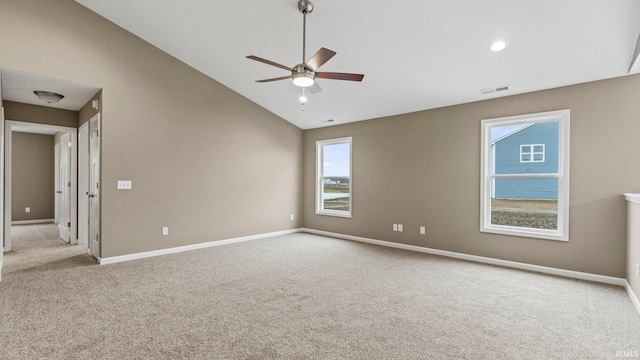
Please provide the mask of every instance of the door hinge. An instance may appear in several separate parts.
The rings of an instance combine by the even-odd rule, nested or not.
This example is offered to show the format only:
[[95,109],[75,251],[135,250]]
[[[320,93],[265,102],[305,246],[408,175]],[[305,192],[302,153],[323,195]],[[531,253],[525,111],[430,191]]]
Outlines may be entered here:
[[99,242],[99,234],[96,234],[96,242]]
[[68,229],[69,228],[71,227],[71,223],[69,221],[67,224]]
[[67,187],[71,187],[71,182],[68,182],[67,185]]

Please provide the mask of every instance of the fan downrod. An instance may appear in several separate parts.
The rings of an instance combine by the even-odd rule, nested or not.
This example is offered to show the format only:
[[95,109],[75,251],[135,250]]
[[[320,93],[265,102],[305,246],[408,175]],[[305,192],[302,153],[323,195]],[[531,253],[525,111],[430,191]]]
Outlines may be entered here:
[[310,14],[313,10],[314,7],[311,1],[305,0],[299,0],[298,3],[298,9],[303,15]]

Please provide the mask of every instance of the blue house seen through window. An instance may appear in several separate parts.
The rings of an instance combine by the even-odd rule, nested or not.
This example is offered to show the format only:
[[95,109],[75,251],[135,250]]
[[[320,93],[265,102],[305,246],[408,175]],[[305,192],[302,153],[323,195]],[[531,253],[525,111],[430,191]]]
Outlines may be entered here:
[[[493,174],[513,174],[517,175],[558,173],[558,165],[559,125],[557,121],[529,124],[524,124],[505,134],[492,140],[493,164]],[[493,179],[492,188],[492,198],[519,199],[558,199],[558,180],[554,178],[515,178],[501,178]]]

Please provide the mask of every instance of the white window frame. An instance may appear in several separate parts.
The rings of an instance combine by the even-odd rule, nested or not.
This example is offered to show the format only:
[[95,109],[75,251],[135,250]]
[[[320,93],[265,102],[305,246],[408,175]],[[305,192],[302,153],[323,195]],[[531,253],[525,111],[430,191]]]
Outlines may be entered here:
[[[316,141],[316,209],[315,213],[319,215],[325,215],[349,218],[351,218],[353,209],[352,204],[353,195],[352,192],[353,187],[352,166],[352,137],[343,137],[334,139],[320,140]],[[349,144],[349,211],[335,210],[330,210],[322,208],[324,203],[322,198],[323,192],[323,172],[324,156],[323,152],[324,146],[331,145],[342,144],[347,143]]]
[[[520,162],[523,163],[537,162],[544,163],[545,161],[545,148],[546,150],[545,144],[524,144],[520,145]],[[535,147],[538,147],[536,146],[541,146],[543,151],[539,152],[534,151]],[[541,154],[543,159],[539,160],[535,160],[535,155],[539,155]],[[523,160],[523,155],[529,155],[530,159],[531,160]],[[523,150],[528,147],[529,151],[525,151]]]
[[[563,110],[482,120],[481,125],[481,218],[480,231],[484,232],[561,241],[569,241],[569,160],[570,138],[569,132],[570,118],[570,109]],[[559,121],[558,173],[532,174],[495,174],[495,164],[491,161],[494,157],[491,138],[491,129],[494,127],[510,125]],[[558,178],[558,221],[556,230],[528,228],[523,227],[491,224],[491,203],[493,179],[500,178]]]

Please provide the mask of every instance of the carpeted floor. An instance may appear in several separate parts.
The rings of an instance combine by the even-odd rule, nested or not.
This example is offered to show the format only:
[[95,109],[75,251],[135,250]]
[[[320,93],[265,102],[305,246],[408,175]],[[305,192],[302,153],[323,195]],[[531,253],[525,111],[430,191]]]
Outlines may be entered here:
[[21,249],[14,232],[14,253],[5,254],[5,266],[0,287],[0,359],[449,359],[607,359],[640,356],[640,318],[623,288],[468,262],[301,233],[98,267],[82,247],[67,245],[56,239],[30,239],[42,247],[26,257],[29,246]]

